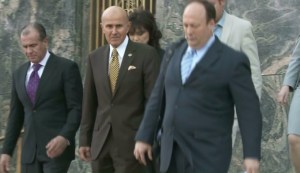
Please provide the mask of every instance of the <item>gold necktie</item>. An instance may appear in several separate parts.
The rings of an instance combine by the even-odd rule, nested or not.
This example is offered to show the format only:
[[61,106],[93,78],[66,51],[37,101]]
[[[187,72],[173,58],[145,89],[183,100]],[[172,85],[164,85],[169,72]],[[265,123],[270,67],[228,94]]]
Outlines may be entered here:
[[110,81],[112,94],[114,95],[115,91],[116,84],[118,76],[119,70],[119,66],[118,53],[116,48],[114,48],[112,52],[112,58],[109,68]]

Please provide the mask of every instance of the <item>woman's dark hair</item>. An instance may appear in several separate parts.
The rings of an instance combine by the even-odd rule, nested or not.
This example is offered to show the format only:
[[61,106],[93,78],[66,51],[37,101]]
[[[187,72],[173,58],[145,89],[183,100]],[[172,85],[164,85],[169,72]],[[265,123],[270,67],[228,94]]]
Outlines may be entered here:
[[131,23],[131,27],[129,31],[129,34],[133,34],[137,31],[141,31],[146,30],[149,32],[149,40],[148,44],[152,46],[157,49],[160,49],[159,39],[162,38],[162,35],[160,31],[157,26],[154,16],[148,11],[146,11],[142,9],[137,9],[130,13],[129,16],[129,20]]

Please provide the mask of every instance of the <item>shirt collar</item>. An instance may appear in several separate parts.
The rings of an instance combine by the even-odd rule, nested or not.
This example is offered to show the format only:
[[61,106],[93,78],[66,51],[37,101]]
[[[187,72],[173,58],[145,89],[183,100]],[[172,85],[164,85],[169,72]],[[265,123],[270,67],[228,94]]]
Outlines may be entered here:
[[221,26],[219,27],[223,28],[225,20],[225,16],[227,15],[226,11],[223,11],[223,14],[219,21],[217,22],[217,26]]
[[[50,56],[50,55],[49,51],[47,51],[44,57],[39,63],[41,65],[42,65],[43,68],[46,64]],[[32,66],[35,64],[31,62],[31,69],[32,67]]]
[[[126,48],[129,41],[128,36],[126,36],[123,42],[116,48],[118,52],[118,55],[121,57],[123,57],[125,53]],[[114,48],[111,44],[110,46],[110,56],[111,58],[113,48]]]
[[202,54],[200,53],[204,51],[205,53],[211,46],[214,42],[215,41],[215,37],[213,34],[208,40],[206,44],[201,48],[196,50],[192,48],[189,46],[188,45],[187,52],[188,53],[193,53],[191,52],[196,51],[196,55]]

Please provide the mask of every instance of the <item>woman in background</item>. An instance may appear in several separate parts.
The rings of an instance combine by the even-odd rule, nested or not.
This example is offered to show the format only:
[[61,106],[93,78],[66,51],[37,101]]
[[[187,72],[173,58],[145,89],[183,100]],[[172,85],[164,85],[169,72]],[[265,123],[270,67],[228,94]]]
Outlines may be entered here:
[[131,23],[131,27],[129,31],[129,37],[132,41],[147,44],[154,47],[157,51],[162,59],[164,52],[164,51],[160,46],[159,41],[162,37],[162,35],[160,31],[157,26],[154,16],[148,11],[147,11],[140,9],[136,9],[136,10],[131,13],[130,12],[129,19]]
[[288,118],[288,139],[291,159],[293,163],[296,173],[300,173],[300,105],[299,107],[300,101],[300,88],[299,84],[300,74],[300,37],[297,44],[295,48],[284,79],[283,85],[279,93],[278,94],[278,99],[277,97],[278,102],[282,104],[286,104],[288,102],[288,98],[289,92],[295,91],[294,92],[294,93],[292,101],[290,107]]
[[[132,41],[150,45],[156,49],[162,61],[162,59],[165,51],[160,47],[159,41],[162,37],[162,35],[160,31],[157,26],[154,16],[148,11],[146,11],[142,9],[136,9],[136,10],[129,14],[129,20],[131,23],[131,27],[129,31],[129,37]],[[158,134],[154,141],[153,146],[154,162],[152,165],[153,172],[159,172],[160,149],[160,133],[158,128],[157,131]],[[160,117],[160,124],[162,120],[162,117]]]

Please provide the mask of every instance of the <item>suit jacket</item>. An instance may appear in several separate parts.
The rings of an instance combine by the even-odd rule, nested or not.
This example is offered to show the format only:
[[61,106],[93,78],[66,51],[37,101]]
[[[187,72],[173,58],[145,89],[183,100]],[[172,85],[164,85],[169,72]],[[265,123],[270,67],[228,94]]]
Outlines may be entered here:
[[[136,137],[136,141],[143,141],[151,144],[154,136],[158,118],[163,90],[165,88],[165,106],[161,140],[161,161],[160,171],[164,172],[168,169],[170,162],[172,153],[173,143],[176,142],[195,172],[220,173],[225,173],[228,169],[231,157],[231,135],[234,116],[234,106],[236,106],[237,114],[243,141],[243,145],[244,157],[260,158],[260,147],[262,124],[262,119],[259,104],[259,100],[255,91],[251,78],[251,73],[247,57],[243,54],[235,51],[222,43],[217,38],[203,58],[191,73],[184,85],[181,80],[180,65],[182,57],[187,47],[186,41],[181,42],[167,51],[156,83],[146,108],[144,117]],[[169,62],[169,66],[165,65]]]
[[252,26],[250,22],[232,15],[225,12],[222,14],[225,15],[225,19],[222,32],[220,39],[220,40],[226,44],[230,47],[238,51],[241,51],[245,53],[249,59],[252,75],[252,79],[257,93],[260,99],[261,95],[262,87],[262,79],[261,72],[260,63],[256,41],[252,32]]
[[[133,158],[134,141],[134,137],[142,119],[145,106],[158,74],[159,68],[159,57],[155,49],[147,45],[133,42],[129,40],[120,69],[114,96],[111,92],[108,72],[109,62],[109,45],[104,46],[97,49],[90,54],[87,61],[87,69],[84,90],[84,98],[82,118],[80,134],[80,146],[91,146],[91,151],[92,159],[96,159],[100,152],[107,138],[109,131],[111,130],[115,143],[119,144],[118,147],[119,156],[125,158]],[[129,68],[131,66],[135,67],[135,69]]]
[[47,156],[45,147],[50,140],[58,135],[65,137],[70,143],[63,153],[55,159],[70,160],[74,159],[75,155],[75,135],[80,123],[82,99],[82,83],[80,73],[77,64],[73,61],[58,57],[50,52],[50,56],[45,66],[36,94],[36,102],[33,106],[27,94],[25,83],[27,71],[30,66],[30,61],[24,64],[13,73],[13,81],[11,103],[11,108],[7,126],[6,134],[2,152],[7,154],[12,155],[14,149],[22,127],[24,126],[24,133],[22,149],[22,163],[31,163],[34,159],[36,155],[43,161],[48,161],[51,159]]
[[298,37],[298,41],[293,53],[284,79],[283,84],[284,85],[288,85],[292,91],[298,87],[300,74],[300,40]]

